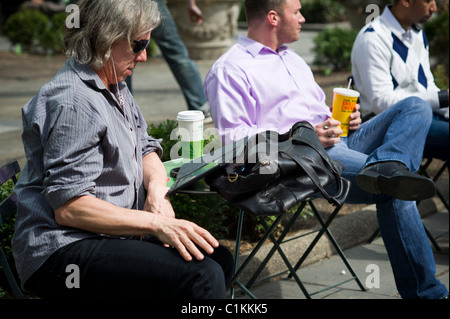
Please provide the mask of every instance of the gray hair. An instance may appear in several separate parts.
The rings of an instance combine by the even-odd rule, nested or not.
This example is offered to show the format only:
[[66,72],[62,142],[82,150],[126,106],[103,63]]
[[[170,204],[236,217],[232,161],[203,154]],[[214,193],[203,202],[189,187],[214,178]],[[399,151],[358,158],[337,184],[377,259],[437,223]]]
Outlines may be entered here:
[[150,32],[157,27],[160,22],[161,18],[157,3],[149,0],[82,0],[78,2],[80,17],[80,28],[65,28],[64,42],[67,56],[74,58],[78,63],[88,65],[95,70],[102,68],[111,55],[111,48],[114,43],[121,39],[127,39],[130,45],[136,39]]

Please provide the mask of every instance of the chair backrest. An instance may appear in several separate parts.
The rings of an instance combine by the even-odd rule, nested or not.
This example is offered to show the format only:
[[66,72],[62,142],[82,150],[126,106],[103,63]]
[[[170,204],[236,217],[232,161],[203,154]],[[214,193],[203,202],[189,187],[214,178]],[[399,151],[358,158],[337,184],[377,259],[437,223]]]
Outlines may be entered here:
[[[25,298],[19,286],[8,262],[7,257],[1,246],[0,247],[0,265],[7,279],[16,298],[21,299]],[[17,208],[17,198],[14,192],[11,192],[0,204],[0,225],[6,221],[8,217],[15,213]],[[17,161],[14,160],[4,165],[0,168],[0,181],[2,186],[11,179],[14,185],[15,185],[17,181],[16,176],[20,171],[20,167]]]
[[[20,167],[17,160],[13,160],[4,165],[0,169],[0,185],[3,185],[10,180],[12,180],[14,184],[17,182],[16,176],[20,171]],[[11,193],[6,199],[4,199],[0,205],[0,224],[4,222],[10,215],[14,213],[17,207],[17,198],[15,193]]]

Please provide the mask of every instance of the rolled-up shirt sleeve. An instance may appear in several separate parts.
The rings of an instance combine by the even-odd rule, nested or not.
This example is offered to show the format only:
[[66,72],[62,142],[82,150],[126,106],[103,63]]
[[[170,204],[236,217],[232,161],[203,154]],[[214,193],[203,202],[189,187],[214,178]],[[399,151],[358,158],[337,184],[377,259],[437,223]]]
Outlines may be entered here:
[[101,138],[107,128],[96,121],[96,117],[92,114],[88,114],[83,108],[77,108],[74,106],[58,106],[51,116],[52,128],[45,142],[44,155],[44,185],[46,198],[53,209],[57,208],[73,198],[78,196],[87,195],[96,196],[96,180],[103,170],[103,155],[104,151],[101,146]]
[[148,131],[148,126],[140,110],[137,105],[133,98],[133,107],[135,114],[136,124],[137,122],[138,133],[140,137],[142,148],[142,158],[152,152],[156,152],[160,158],[161,156],[162,158],[163,150],[160,144],[162,140],[153,138],[154,137],[149,136]]

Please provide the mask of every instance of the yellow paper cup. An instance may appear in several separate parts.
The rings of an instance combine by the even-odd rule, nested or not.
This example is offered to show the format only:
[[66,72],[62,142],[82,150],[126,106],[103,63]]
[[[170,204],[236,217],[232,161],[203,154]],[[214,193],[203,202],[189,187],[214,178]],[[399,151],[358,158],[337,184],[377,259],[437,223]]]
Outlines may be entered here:
[[355,106],[360,95],[360,93],[356,91],[350,89],[342,88],[335,88],[333,91],[333,97],[332,118],[341,122],[340,128],[343,130],[343,134],[339,135],[342,137],[348,136],[350,116],[351,113],[353,113]]

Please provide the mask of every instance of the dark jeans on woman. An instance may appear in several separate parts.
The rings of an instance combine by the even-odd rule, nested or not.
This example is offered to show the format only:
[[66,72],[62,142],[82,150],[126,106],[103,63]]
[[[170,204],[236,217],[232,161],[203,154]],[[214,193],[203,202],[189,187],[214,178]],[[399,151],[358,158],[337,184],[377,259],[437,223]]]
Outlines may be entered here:
[[[187,263],[175,249],[165,247],[159,242],[155,240],[144,240],[118,239],[106,237],[94,237],[75,242],[59,249],[41,266],[25,284],[25,288],[42,298],[120,298],[185,299],[217,299],[226,297],[226,287],[231,279],[233,268],[233,258],[230,252],[220,245],[211,256],[206,254],[203,261],[194,260]],[[74,279],[78,274],[73,270],[74,264],[79,273],[79,278]],[[72,287],[76,280],[79,284],[79,288]]]

